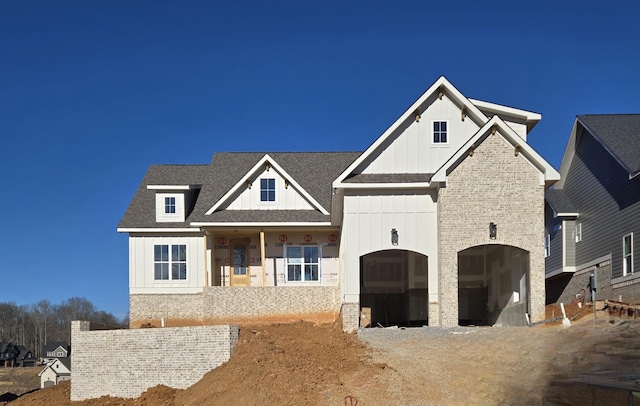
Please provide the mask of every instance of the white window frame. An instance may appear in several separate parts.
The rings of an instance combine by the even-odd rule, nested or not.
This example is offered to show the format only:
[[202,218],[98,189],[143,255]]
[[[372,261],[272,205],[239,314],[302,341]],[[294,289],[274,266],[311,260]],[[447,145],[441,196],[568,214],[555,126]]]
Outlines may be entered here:
[[[187,280],[188,275],[187,272],[188,271],[187,260],[188,256],[186,244],[153,244],[153,280],[157,282],[168,281],[182,281]],[[159,260],[156,255],[156,247],[167,247],[168,250],[166,259],[162,257]],[[166,269],[167,275],[166,279],[162,277],[163,270],[160,269],[161,275],[158,279],[157,265],[166,265],[167,265]],[[181,248],[184,253],[184,259],[176,258],[179,255]],[[180,277],[182,273],[180,269],[180,265],[184,265],[184,277]],[[174,253],[174,248],[177,248],[178,254]]]
[[550,234],[546,234],[545,239],[545,258],[549,257],[551,253],[550,236]]
[[582,223],[576,223],[575,230],[575,242],[578,243],[582,241]]
[[[432,123],[431,127],[432,143],[440,145],[449,143],[449,133],[450,133],[449,129],[449,125],[447,120],[433,120]],[[446,130],[442,131],[441,127],[440,130],[436,132],[439,134],[439,141],[436,141],[436,135],[435,124],[437,123],[442,124],[443,122],[446,126]],[[442,134],[446,137],[445,141],[441,141]]]
[[[623,276],[629,275],[633,274],[634,267],[633,254],[633,232],[623,236],[622,241],[622,254],[623,272]],[[628,253],[625,252],[625,240],[629,237],[629,247],[630,249]]]
[[164,197],[164,213],[167,214],[175,214],[176,212],[176,197],[174,196],[168,196]]
[[[275,203],[277,198],[276,194],[276,190],[277,182],[275,177],[267,177],[263,178],[260,178],[260,200],[259,198],[261,204],[271,204]],[[273,183],[273,189],[271,189],[268,184],[271,180]],[[273,200],[269,199],[269,193],[273,192]],[[263,181],[267,181],[267,186],[263,189]],[[267,199],[263,200],[263,193],[267,193]]]
[[[284,272],[285,283],[320,283],[322,276],[322,245],[303,245],[283,244]],[[317,262],[305,262],[305,248],[317,248]],[[317,279],[305,279],[306,274],[305,269],[306,266],[317,266]],[[289,265],[293,266],[300,265],[300,279],[289,279]],[[293,248],[299,248],[300,250],[301,257],[297,258],[295,262],[290,262],[289,250]]]

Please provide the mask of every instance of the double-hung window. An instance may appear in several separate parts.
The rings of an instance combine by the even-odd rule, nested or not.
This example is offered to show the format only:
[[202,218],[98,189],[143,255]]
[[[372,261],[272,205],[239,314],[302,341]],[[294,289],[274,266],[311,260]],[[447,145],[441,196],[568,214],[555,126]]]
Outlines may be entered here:
[[623,276],[625,276],[633,273],[633,233],[623,236]]
[[175,214],[176,212],[176,198],[174,197],[165,197],[165,213],[168,214]]
[[154,245],[154,280],[186,280],[187,263],[186,262],[186,245]]
[[433,121],[433,143],[447,143],[447,121]]
[[275,202],[275,178],[266,178],[264,179],[260,179],[260,202]]
[[581,223],[577,223],[575,229],[575,242],[577,243],[581,241],[582,241],[582,225]]
[[285,246],[286,253],[285,257],[286,263],[286,267],[287,281],[318,281],[320,272],[320,248],[317,246]]

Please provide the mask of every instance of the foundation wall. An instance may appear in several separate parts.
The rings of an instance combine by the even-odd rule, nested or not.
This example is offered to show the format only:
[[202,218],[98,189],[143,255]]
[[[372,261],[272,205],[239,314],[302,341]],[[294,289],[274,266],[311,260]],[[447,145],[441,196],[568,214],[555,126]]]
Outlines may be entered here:
[[210,324],[236,324],[290,322],[301,320],[322,323],[334,322],[340,313],[340,286],[282,286],[260,287],[228,287],[213,286],[204,288],[203,293],[193,294],[165,294],[130,295],[130,327],[138,327],[147,323],[159,327],[163,321],[166,326]]
[[228,325],[169,328],[158,328],[127,330],[90,331],[89,321],[72,321],[72,370],[71,401],[78,401],[108,395],[129,398],[137,397],[148,388],[161,384],[174,388],[185,389],[200,380],[205,373],[228,361],[238,340],[238,327]]

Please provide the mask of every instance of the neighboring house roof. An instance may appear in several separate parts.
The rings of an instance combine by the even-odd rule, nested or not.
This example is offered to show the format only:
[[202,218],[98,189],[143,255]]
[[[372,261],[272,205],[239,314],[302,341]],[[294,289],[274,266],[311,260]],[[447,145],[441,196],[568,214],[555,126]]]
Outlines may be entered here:
[[58,376],[69,376],[71,373],[71,360],[68,358],[59,358],[57,359],[46,364],[46,365],[37,376],[41,376],[45,371],[49,369],[54,372]]
[[581,115],[577,116],[577,120],[597,139],[632,176],[634,176],[640,173],[640,114],[605,114],[603,115]]
[[552,188],[545,191],[545,198],[548,203],[555,212],[557,216],[578,216],[578,212],[569,199],[564,190]]

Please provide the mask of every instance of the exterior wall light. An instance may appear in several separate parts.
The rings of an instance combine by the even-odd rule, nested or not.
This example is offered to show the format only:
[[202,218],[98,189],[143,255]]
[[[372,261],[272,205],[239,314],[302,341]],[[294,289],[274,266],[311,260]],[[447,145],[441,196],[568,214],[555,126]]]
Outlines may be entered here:
[[497,224],[496,224],[492,222],[489,225],[489,235],[490,239],[495,240],[497,236]]
[[391,231],[391,241],[392,245],[397,246],[398,244],[398,233],[396,229],[394,227]]

